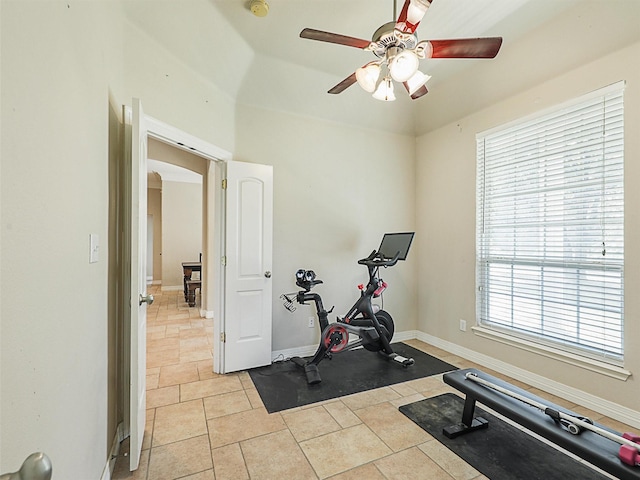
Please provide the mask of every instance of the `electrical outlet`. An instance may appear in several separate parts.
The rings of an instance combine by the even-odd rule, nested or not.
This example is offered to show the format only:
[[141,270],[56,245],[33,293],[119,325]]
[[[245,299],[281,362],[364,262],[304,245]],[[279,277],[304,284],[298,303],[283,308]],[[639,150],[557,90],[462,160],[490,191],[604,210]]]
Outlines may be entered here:
[[309,318],[308,316],[308,327],[313,329],[315,321],[314,317],[310,316]]
[[461,331],[466,331],[467,326],[466,324],[466,320],[460,319],[460,323],[459,327]]

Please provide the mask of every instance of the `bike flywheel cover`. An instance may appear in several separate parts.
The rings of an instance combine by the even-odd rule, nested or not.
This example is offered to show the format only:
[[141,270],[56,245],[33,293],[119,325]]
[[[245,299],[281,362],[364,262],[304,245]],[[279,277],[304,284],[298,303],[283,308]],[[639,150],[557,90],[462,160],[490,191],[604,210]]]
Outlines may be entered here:
[[348,332],[345,327],[337,324],[332,324],[323,331],[323,343],[330,353],[337,353],[343,350],[348,345]]

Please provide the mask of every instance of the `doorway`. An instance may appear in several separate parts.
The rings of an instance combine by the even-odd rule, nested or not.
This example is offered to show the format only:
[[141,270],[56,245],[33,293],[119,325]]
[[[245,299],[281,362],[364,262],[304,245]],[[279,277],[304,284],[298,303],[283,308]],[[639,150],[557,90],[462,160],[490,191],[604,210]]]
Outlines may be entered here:
[[[208,160],[152,139],[148,139],[147,182],[148,213],[153,215],[155,222],[155,236],[153,244],[149,243],[151,250],[148,255],[154,265],[154,284],[161,284],[161,291],[184,290],[186,286],[183,267],[185,263],[193,264],[192,280],[202,282],[200,267],[203,255],[203,243],[207,219],[203,216],[203,200],[206,195],[203,183],[203,178]],[[207,314],[201,307],[200,312],[204,318]],[[198,307],[203,306],[199,300]]]
[[[188,152],[192,158],[190,164],[197,163],[203,179],[199,201],[203,220],[199,235],[202,241],[194,255],[199,256],[202,249],[203,258],[202,273],[208,286],[201,291],[201,311],[207,317],[220,319],[215,324],[220,324],[224,317],[215,313],[221,309],[220,302],[216,301],[217,291],[224,288],[223,281],[213,282],[207,276],[220,278],[219,268],[221,253],[222,223],[220,219],[223,209],[221,189],[216,179],[221,178],[224,171],[224,161],[230,154],[144,115],[140,101],[133,98],[133,108],[124,107],[121,143],[124,147],[116,178],[114,203],[118,204],[115,211],[117,227],[118,244],[115,250],[120,266],[113,283],[119,283],[118,294],[122,310],[119,325],[117,362],[122,364],[118,367],[117,386],[122,423],[118,436],[122,439],[130,436],[130,468],[135,470],[139,463],[145,423],[146,373],[146,306],[153,304],[153,297],[147,293],[146,247],[147,219],[147,163],[149,143],[155,143],[175,151]],[[212,339],[213,349],[216,353],[210,369],[216,369],[216,359],[220,354],[221,348],[214,335]]]
[[[153,297],[146,293],[146,260],[147,170],[148,146],[150,141],[156,141],[157,145],[187,152],[203,164],[202,237],[202,284],[201,301],[203,316],[214,319],[212,344],[214,373],[225,373],[232,370],[225,367],[230,344],[234,351],[243,344],[254,346],[258,343],[264,348],[252,348],[253,356],[241,355],[242,363],[233,364],[234,371],[270,364],[271,344],[271,302],[273,175],[271,166],[228,161],[231,154],[143,114],[140,100],[133,98],[133,109],[125,110],[125,166],[124,185],[131,185],[124,195],[125,211],[129,211],[129,229],[123,233],[124,245],[129,247],[130,268],[124,268],[123,282],[128,283],[129,315],[128,329],[124,328],[123,348],[130,347],[129,361],[123,376],[130,370],[130,383],[126,380],[119,385],[126,391],[128,385],[130,395],[125,395],[125,427],[131,432],[131,470],[136,469],[139,462],[145,422],[146,322],[147,306],[153,303]],[[227,311],[231,312],[232,323],[226,317]],[[250,296],[252,302],[242,302]]]
[[[201,314],[206,318],[222,318],[221,310],[223,294],[221,282],[213,280],[222,277],[221,267],[222,235],[222,214],[224,206],[220,179],[223,178],[225,162],[231,160],[231,153],[148,116],[145,116],[151,146],[160,150],[161,160],[186,168],[202,175],[202,269],[201,276],[203,287],[201,291]],[[217,356],[221,349],[216,347],[216,330],[220,329],[219,322],[214,322],[214,371],[218,371],[219,360]],[[185,162],[175,155],[176,151],[187,152],[192,160]]]

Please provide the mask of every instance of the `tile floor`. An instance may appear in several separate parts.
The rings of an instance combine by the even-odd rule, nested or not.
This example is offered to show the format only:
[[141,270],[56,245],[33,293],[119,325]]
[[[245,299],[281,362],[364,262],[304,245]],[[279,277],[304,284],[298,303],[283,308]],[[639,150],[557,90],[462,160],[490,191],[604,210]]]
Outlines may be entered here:
[[[247,479],[282,480],[328,479],[407,480],[479,480],[487,478],[457,457],[399,412],[398,406],[453,390],[442,382],[441,376],[430,377],[273,414],[267,413],[247,372],[219,375],[212,373],[212,350],[213,320],[200,318],[198,307],[191,308],[185,303],[182,292],[163,292],[156,286],[152,292],[156,300],[148,311],[147,374],[147,419],[140,468],[134,472],[128,472],[127,441],[123,442],[112,479],[159,480],[243,480]],[[528,386],[419,341],[406,342],[461,368],[477,367],[524,388]],[[615,421],[537,390],[540,395],[621,431],[632,430]]]

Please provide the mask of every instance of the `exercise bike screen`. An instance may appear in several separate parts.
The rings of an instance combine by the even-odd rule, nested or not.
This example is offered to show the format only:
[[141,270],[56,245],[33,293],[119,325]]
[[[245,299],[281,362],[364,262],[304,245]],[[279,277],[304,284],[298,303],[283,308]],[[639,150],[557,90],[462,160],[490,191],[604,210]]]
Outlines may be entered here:
[[393,259],[397,253],[400,252],[399,260],[406,260],[410,246],[414,236],[414,232],[410,232],[406,233],[385,233],[378,251],[385,259]]

